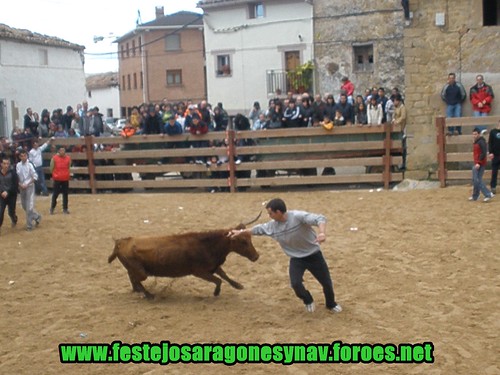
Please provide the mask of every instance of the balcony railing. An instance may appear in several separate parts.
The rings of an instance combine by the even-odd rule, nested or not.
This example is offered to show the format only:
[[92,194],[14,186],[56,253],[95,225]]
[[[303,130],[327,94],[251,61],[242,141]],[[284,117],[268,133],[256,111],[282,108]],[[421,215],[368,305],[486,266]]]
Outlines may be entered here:
[[307,77],[303,75],[292,72],[288,72],[284,70],[267,70],[266,73],[266,83],[267,91],[268,95],[273,95],[278,89],[282,92],[302,93],[311,91],[312,87],[312,77]]

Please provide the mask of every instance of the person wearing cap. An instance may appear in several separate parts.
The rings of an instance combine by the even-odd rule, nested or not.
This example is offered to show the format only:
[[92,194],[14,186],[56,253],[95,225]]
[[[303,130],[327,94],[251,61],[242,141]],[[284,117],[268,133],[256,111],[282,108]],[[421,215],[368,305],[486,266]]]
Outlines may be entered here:
[[473,138],[473,160],[474,164],[472,168],[472,176],[473,190],[472,194],[469,198],[469,201],[477,201],[481,192],[484,196],[484,203],[489,201],[495,196],[492,192],[488,190],[483,181],[483,176],[487,161],[487,146],[486,141],[482,135],[480,127],[475,127],[472,132]]
[[[272,220],[266,223],[256,225],[248,229],[230,231],[228,236],[233,237],[245,233],[260,236],[268,236],[276,240],[289,258],[289,274],[292,287],[297,297],[303,301],[306,311],[310,313],[315,311],[314,299],[303,283],[303,277],[306,270],[310,272],[322,286],[325,299],[325,307],[332,313],[341,313],[342,307],[336,302],[333,285],[328,266],[321,251],[320,244],[326,241],[326,226],[327,220],[324,215],[296,210],[287,211],[286,203],[278,197],[267,202],[266,209]],[[318,234],[312,227],[318,227]]]

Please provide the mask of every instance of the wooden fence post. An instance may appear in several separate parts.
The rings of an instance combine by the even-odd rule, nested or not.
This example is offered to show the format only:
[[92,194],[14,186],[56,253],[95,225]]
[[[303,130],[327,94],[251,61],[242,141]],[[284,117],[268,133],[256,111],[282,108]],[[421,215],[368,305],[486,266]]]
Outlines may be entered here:
[[237,182],[236,177],[235,154],[236,154],[235,145],[235,131],[232,127],[227,131],[228,145],[229,178],[228,182],[230,187],[230,192],[232,193],[236,192],[236,186]]
[[90,189],[92,194],[96,194],[95,173],[94,155],[93,144],[93,136],[89,135],[91,136],[85,136],[86,154],[88,162],[89,182]]
[[445,117],[436,117],[436,121],[435,121],[437,133],[438,159],[438,178],[440,182],[440,186],[443,188],[446,187],[446,152],[445,147],[446,149],[445,124]]
[[384,129],[385,133],[384,144],[385,153],[383,157],[383,161],[384,169],[383,177],[384,189],[389,189],[391,178],[391,173],[392,157],[391,155],[392,141],[391,137],[392,125],[388,123],[384,123]]

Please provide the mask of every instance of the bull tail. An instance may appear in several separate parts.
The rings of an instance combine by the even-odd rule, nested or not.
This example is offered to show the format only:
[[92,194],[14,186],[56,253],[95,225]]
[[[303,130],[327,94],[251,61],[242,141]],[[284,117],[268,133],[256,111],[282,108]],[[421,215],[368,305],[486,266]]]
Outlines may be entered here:
[[115,260],[118,255],[118,250],[119,248],[118,243],[119,245],[119,240],[115,240],[115,245],[112,253],[108,258],[108,263],[110,263]]

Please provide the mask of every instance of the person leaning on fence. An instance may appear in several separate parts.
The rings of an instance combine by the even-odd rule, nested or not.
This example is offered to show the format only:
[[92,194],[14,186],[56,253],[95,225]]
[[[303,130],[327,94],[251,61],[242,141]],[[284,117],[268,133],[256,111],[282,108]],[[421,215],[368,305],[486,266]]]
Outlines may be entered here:
[[382,124],[383,114],[382,104],[377,101],[377,98],[371,96],[370,103],[367,107],[367,122],[368,126],[375,125],[379,126]]
[[481,192],[484,196],[484,203],[489,201],[495,196],[492,192],[488,190],[483,181],[483,177],[487,161],[487,145],[485,140],[481,133],[481,129],[479,127],[475,127],[472,132],[473,138],[473,160],[474,164],[472,168],[472,174],[473,190],[472,195],[469,197],[469,201],[477,201]]
[[[461,83],[456,81],[456,77],[455,73],[449,73],[447,83],[443,87],[441,92],[441,96],[442,100],[446,103],[446,118],[457,118],[462,117],[462,104],[466,98],[466,93],[465,89]],[[455,135],[453,134],[462,135],[462,127],[460,126],[455,127],[451,126],[448,129],[448,135]]]
[[[249,229],[230,231],[229,236],[237,236],[244,232],[254,235],[269,236],[276,240],[290,260],[289,265],[289,274],[292,287],[297,297],[303,301],[307,312],[311,313],[315,311],[314,299],[303,283],[303,277],[306,270],[310,272],[322,286],[327,310],[336,313],[342,312],[342,307],[336,302],[333,285],[328,266],[321,251],[320,244],[326,241],[326,219],[324,215],[294,210],[288,211],[285,203],[282,199],[276,198],[266,203],[266,210],[272,220],[266,223],[256,225]],[[318,226],[318,234],[312,227]]]
[[393,99],[395,108],[392,123],[393,126],[399,127],[402,134],[402,165],[400,166],[400,170],[406,170],[407,144],[406,127],[407,115],[406,108],[402,101],[402,98],[400,94],[396,94]]
[[492,194],[496,194],[496,190],[498,175],[498,170],[500,166],[500,120],[499,120],[496,128],[492,129],[489,134],[488,145],[488,152],[489,152],[488,156],[491,161],[491,168],[492,166],[490,186]]

